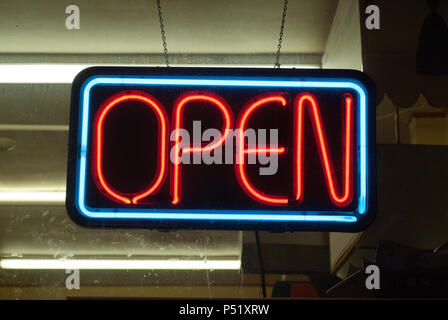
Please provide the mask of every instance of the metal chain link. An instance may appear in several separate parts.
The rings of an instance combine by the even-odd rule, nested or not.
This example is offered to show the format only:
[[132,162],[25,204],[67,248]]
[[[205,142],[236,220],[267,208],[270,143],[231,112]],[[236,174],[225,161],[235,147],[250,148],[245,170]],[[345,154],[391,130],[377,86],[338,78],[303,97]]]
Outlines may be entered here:
[[[166,38],[165,27],[163,22],[163,18],[161,4],[161,0],[157,0],[157,6],[160,25],[162,43],[166,66],[169,67],[169,62],[167,45]],[[280,64],[279,62],[281,51],[283,36],[285,23],[286,19],[288,0],[284,0],[283,12],[279,37],[278,44],[277,48],[278,48],[276,56],[276,61],[274,67],[275,68],[280,68]]]
[[287,10],[288,0],[284,0],[283,13],[282,17],[280,33],[278,43],[277,49],[278,48],[276,56],[276,61],[274,67],[275,68],[280,68],[280,64],[279,62],[282,44],[284,28],[285,24]]
[[160,24],[161,36],[162,41],[163,49],[165,60],[166,66],[169,67],[168,51],[167,46],[165,31],[165,26],[164,26],[162,13],[161,2],[160,0],[157,0],[157,5],[159,20]]

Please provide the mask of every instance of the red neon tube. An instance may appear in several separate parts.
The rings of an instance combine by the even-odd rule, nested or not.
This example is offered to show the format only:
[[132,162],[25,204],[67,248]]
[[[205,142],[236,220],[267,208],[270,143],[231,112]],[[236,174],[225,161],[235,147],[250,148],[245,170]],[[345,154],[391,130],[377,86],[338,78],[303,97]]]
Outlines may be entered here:
[[339,207],[343,207],[349,204],[352,200],[353,193],[352,188],[352,155],[353,149],[352,145],[353,107],[353,100],[352,96],[348,94],[344,95],[343,103],[345,107],[344,124],[344,134],[342,143],[344,147],[343,182],[342,193],[338,191],[339,189],[335,182],[335,174],[328,148],[326,136],[322,122],[318,104],[315,97],[311,94],[305,93],[296,98],[294,106],[294,125],[295,141],[294,186],[294,193],[297,201],[302,201],[303,197],[304,164],[303,166],[304,157],[303,153],[304,149],[304,110],[307,105],[311,116],[314,133],[318,147],[329,193],[332,202]]
[[283,147],[275,149],[273,148],[253,148],[247,149],[245,145],[244,133],[246,129],[247,122],[253,112],[258,108],[268,103],[280,103],[281,107],[285,107],[287,103],[286,99],[281,94],[272,94],[272,95],[257,98],[242,111],[238,122],[239,136],[238,134],[237,153],[238,161],[236,161],[236,175],[239,183],[245,192],[253,199],[261,203],[269,205],[275,205],[279,206],[288,204],[288,199],[284,197],[268,195],[258,190],[252,185],[247,176],[245,166],[245,154],[251,153],[270,152],[284,153],[285,149]]
[[[181,166],[180,161],[181,153],[187,153],[210,151],[215,149],[224,143],[229,134],[229,130],[232,128],[233,116],[231,109],[223,99],[218,96],[208,92],[202,93],[196,93],[192,92],[181,97],[176,103],[174,109],[174,121],[175,139],[174,144],[175,150],[173,167],[172,182],[171,184],[172,204],[177,204],[180,202],[181,194],[181,185],[180,181],[181,177]],[[181,152],[180,141],[180,131],[183,120],[183,112],[184,108],[188,103],[195,101],[209,102],[220,110],[224,120],[224,124],[222,130],[221,129],[222,138],[214,143],[206,146],[196,147],[183,147]]]
[[[136,204],[139,200],[157,192],[163,182],[166,175],[167,161],[167,137],[168,121],[164,110],[160,103],[153,97],[141,91],[127,91],[114,96],[105,102],[102,107],[98,110],[94,120],[93,153],[93,170],[94,180],[98,188],[104,192],[110,199],[127,204]],[[102,172],[103,162],[103,150],[104,122],[110,110],[121,103],[122,102],[132,100],[142,102],[155,112],[158,122],[158,129],[159,138],[158,151],[159,155],[156,173],[156,177],[150,185],[140,192],[131,194],[124,193],[114,190],[107,182]]]

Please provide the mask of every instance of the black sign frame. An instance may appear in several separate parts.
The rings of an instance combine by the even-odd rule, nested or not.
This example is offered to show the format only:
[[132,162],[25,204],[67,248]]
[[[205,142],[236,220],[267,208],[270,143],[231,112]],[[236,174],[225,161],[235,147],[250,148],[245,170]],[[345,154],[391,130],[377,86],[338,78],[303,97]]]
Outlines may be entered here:
[[[350,70],[290,69],[240,68],[184,68],[172,67],[168,68],[158,67],[92,67],[82,71],[74,80],[72,87],[69,140],[66,207],[70,217],[78,224],[89,227],[136,228],[163,229],[209,229],[232,230],[265,230],[278,232],[291,231],[315,231],[358,232],[366,228],[373,220],[376,214],[376,112],[375,89],[371,79],[361,72]],[[188,218],[184,215],[179,218],[163,218],[163,213],[151,218],[144,217],[140,218],[138,214],[128,213],[120,208],[108,208],[107,215],[94,208],[88,216],[80,203],[80,173],[81,167],[80,158],[83,153],[82,136],[83,119],[81,115],[83,101],[91,99],[82,94],[98,79],[115,79],[111,85],[123,85],[123,79],[133,79],[141,81],[153,77],[166,79],[221,80],[235,81],[235,85],[250,81],[257,81],[311,84],[318,83],[324,85],[323,90],[332,89],[331,84],[338,86],[349,85],[360,94],[358,108],[363,104],[363,118],[365,122],[363,131],[365,148],[364,160],[366,168],[362,173],[366,175],[364,188],[365,194],[365,210],[361,215],[358,211],[344,216],[339,220],[325,219],[326,215],[316,211],[297,214],[289,212],[285,215],[298,216],[290,220],[257,218],[257,214],[252,212],[248,219],[223,219],[207,218],[196,219],[194,209],[187,212]],[[172,216],[177,212],[170,210],[169,214]],[[215,209],[205,210],[213,213]],[[206,214],[203,209],[199,214]]]

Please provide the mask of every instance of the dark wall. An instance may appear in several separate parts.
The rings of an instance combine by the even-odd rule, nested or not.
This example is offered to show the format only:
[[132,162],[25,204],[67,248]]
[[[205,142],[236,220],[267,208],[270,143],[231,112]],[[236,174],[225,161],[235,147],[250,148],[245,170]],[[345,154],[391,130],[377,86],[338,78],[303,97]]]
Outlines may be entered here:
[[357,246],[369,246],[376,247],[379,240],[387,240],[422,249],[433,249],[448,241],[448,147],[412,145],[379,145],[377,150],[378,172],[378,212],[375,221],[365,232]]

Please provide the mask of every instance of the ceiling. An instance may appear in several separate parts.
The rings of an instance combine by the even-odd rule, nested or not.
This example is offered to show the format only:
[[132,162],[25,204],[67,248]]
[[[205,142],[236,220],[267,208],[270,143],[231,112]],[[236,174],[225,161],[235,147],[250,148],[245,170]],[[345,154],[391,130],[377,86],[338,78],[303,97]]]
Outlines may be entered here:
[[[241,232],[203,231],[177,231],[169,233],[145,230],[96,230],[79,227],[68,217],[62,201],[51,203],[28,202],[22,201],[13,203],[0,199],[0,255],[35,255],[39,256],[106,255],[140,255],[195,256],[227,256],[240,257],[242,252]],[[0,84],[0,138],[11,142],[12,149],[0,148],[0,194],[12,192],[65,192],[67,162],[68,124],[70,100],[70,84]],[[293,233],[277,234],[265,232],[261,234],[264,244],[315,246],[328,246],[328,236],[324,233]],[[244,236],[244,243],[256,243],[253,235],[249,233]]]
[[[119,60],[127,55],[161,54],[161,45],[159,23],[154,1],[133,0],[123,1],[112,0],[76,1],[81,10],[81,30],[69,31],[65,29],[65,8],[72,2],[59,0],[21,1],[1,0],[0,5],[0,48],[0,62],[5,63],[4,54],[12,56],[15,63],[30,63],[33,57],[49,54],[50,60],[44,57],[46,63],[56,62],[60,53],[64,63],[73,63],[67,55],[81,55],[81,61],[86,54],[115,56]],[[242,257],[242,236],[240,232],[201,231],[178,231],[170,233],[144,230],[96,230],[81,228],[69,219],[62,202],[55,204],[0,204],[0,255],[67,256],[79,255],[98,256],[104,255],[159,256],[223,256]],[[0,192],[65,191],[70,90],[70,84],[2,84],[0,86],[0,139],[8,139],[14,147],[7,152],[0,143]],[[276,51],[282,11],[282,1],[258,0],[236,1],[162,0],[169,50],[180,59],[197,55],[200,59],[211,54],[231,55],[256,56],[270,62]],[[338,0],[290,0],[282,52],[293,55],[300,54],[319,57],[323,54]],[[263,242],[277,245],[292,244],[321,248],[328,246],[328,236],[324,233],[276,234],[262,233]],[[247,235],[244,242],[254,243],[253,235]],[[223,58],[219,56],[213,61]]]
[[[70,1],[50,0],[24,0],[20,1],[2,0],[0,4],[0,38],[2,42],[0,53],[160,53],[162,48],[159,21],[155,0],[98,0],[94,1],[82,0],[75,1],[80,9],[80,30],[66,30],[65,21],[68,16],[65,12],[66,7],[74,3]],[[196,0],[170,0],[162,2],[162,6],[169,51],[173,53],[272,53],[276,52],[284,1],[260,0],[228,0],[224,1]],[[282,51],[286,53],[323,53],[338,2],[338,0],[296,0],[289,3]]]

